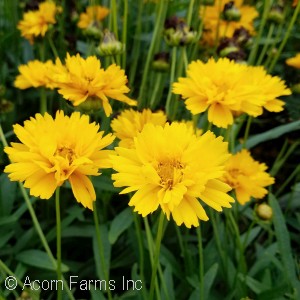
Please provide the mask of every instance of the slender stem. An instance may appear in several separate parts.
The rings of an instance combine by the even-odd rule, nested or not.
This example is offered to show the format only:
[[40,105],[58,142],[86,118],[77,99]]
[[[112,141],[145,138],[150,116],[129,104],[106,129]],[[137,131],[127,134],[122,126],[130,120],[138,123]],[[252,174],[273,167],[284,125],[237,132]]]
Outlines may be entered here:
[[255,61],[259,45],[260,40],[266,23],[269,11],[271,5],[271,1],[269,0],[265,0],[264,3],[264,8],[262,18],[260,22],[259,30],[255,40],[255,42],[252,49],[251,50],[248,60],[248,64],[251,65],[253,65]]
[[40,90],[40,112],[43,116],[47,111],[47,102],[46,91],[44,87],[41,87]]
[[50,37],[48,37],[48,41],[51,49],[53,53],[56,58],[59,57],[57,50],[53,42],[53,39]]
[[203,249],[202,240],[201,227],[201,223],[196,229],[197,236],[198,242],[199,260],[199,270],[200,288],[200,300],[204,300],[204,275],[203,256]]
[[245,149],[247,145],[246,144],[249,136],[250,128],[252,120],[252,117],[250,116],[248,116],[248,118],[245,131],[243,144],[243,148]]
[[150,101],[150,107],[151,109],[155,109],[156,103],[157,103],[158,93],[159,92],[162,80],[162,74],[160,71],[157,76],[155,78],[155,83],[154,87]]
[[166,102],[166,113],[169,118],[171,117],[172,113],[171,98],[172,100],[172,85],[174,81],[175,77],[176,64],[177,52],[177,48],[175,47],[172,48],[171,66],[170,83],[168,94]]
[[[57,263],[51,251],[48,243],[37,218],[31,202],[27,193],[22,183],[19,182],[19,186],[23,197],[25,201],[30,214],[35,228],[37,232],[45,250],[48,256],[51,261],[54,268],[55,269],[57,269]],[[75,300],[75,299],[70,290],[68,284],[63,276],[62,275],[62,279],[65,287],[66,286],[67,287],[66,291],[69,297],[69,299]],[[1,123],[0,125],[0,137],[2,142],[4,146],[8,146],[8,145],[2,130]]]
[[139,59],[137,59],[141,56],[139,55],[140,51],[140,46],[141,42],[140,35],[141,37],[142,24],[143,0],[139,0],[138,9],[136,28],[134,36],[133,48],[131,58],[131,65],[129,73],[129,83],[130,87],[132,87],[134,82],[135,77]]
[[128,12],[128,0],[123,0],[124,4],[123,11],[123,21],[122,38],[122,42],[124,46],[125,44],[125,51],[123,51],[122,58],[122,69],[124,69],[125,71],[126,65],[126,52],[127,36]]
[[[133,217],[134,221],[136,234],[138,242],[139,254],[139,267],[140,275],[142,282],[145,282],[144,271],[144,251],[141,226],[137,213],[133,213]],[[142,289],[143,298],[146,300],[147,298],[146,289]]]
[[273,34],[275,26],[274,23],[272,23],[269,28],[269,31],[267,36],[266,41],[264,44],[263,48],[258,59],[256,63],[256,65],[261,65],[261,64],[266,53],[269,45],[269,42]]
[[160,1],[159,4],[158,12],[156,20],[152,38],[148,52],[145,65],[144,68],[141,86],[140,89],[138,99],[139,103],[138,104],[139,108],[142,108],[146,106],[147,102],[144,96],[145,89],[148,78],[150,67],[151,60],[153,59],[154,50],[158,40],[161,26],[165,17],[166,12],[166,8],[168,3],[167,1]]
[[271,73],[277,62],[289,38],[294,24],[297,19],[300,9],[300,1],[298,1],[296,8],[289,24],[288,28],[282,41],[268,69],[268,72]]
[[[94,202],[93,207],[93,214],[95,226],[97,243],[98,245],[99,254],[102,267],[105,279],[105,280],[108,284],[109,281],[109,278],[107,272],[105,259],[103,245],[101,235],[101,231],[100,229],[96,202]],[[107,290],[108,295],[108,299],[111,300],[112,298],[111,292],[109,288]]]
[[186,21],[187,25],[190,26],[192,17],[192,15],[194,8],[195,0],[190,0],[189,6],[187,14]]
[[13,270],[12,272],[0,258],[0,269],[2,269],[6,274],[14,277],[17,283],[20,287],[23,287],[24,285],[22,281],[13,273]]
[[294,177],[297,176],[300,171],[300,165],[298,165],[286,180],[280,187],[275,194],[276,197],[282,192]]
[[[58,187],[56,190],[55,195],[56,215],[56,235],[57,255],[57,279],[60,280],[61,280],[62,276],[61,267],[61,224],[60,207],[59,196],[60,192],[60,188]],[[62,299],[62,290],[59,288],[58,287],[57,294],[57,299],[60,300]]]
[[149,300],[152,300],[154,295],[154,289],[156,277],[157,270],[159,262],[160,250],[161,242],[163,234],[164,217],[164,213],[162,212],[160,213],[158,229],[157,233],[155,246],[154,261],[152,265],[152,273],[150,285]]
[[[153,264],[154,258],[153,250],[154,252],[154,244],[150,228],[149,223],[147,217],[142,219],[144,219],[145,228],[146,230],[146,234],[148,246],[150,256],[150,260],[152,266]],[[157,280],[157,278],[155,284],[156,298],[159,299],[161,299],[158,285]]]

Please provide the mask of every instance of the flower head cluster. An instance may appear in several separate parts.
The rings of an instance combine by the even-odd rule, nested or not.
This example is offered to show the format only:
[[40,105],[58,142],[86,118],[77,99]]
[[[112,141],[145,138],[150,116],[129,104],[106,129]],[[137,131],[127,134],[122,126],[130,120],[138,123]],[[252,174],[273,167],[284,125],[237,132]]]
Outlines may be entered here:
[[224,176],[224,181],[226,182],[234,189],[238,202],[243,205],[250,200],[251,196],[257,199],[263,198],[268,192],[265,187],[274,183],[274,178],[269,175],[266,171],[267,167],[264,163],[260,163],[254,160],[251,156],[248,150],[243,150],[236,154],[229,159],[227,163],[225,168],[226,172]]
[[178,226],[184,223],[187,227],[199,226],[199,220],[209,220],[198,198],[217,211],[222,211],[222,207],[231,207],[230,203],[234,201],[227,193],[231,188],[220,179],[224,172],[225,163],[230,155],[227,150],[227,143],[223,142],[222,137],[216,138],[214,134],[209,131],[199,137],[195,135],[192,128],[183,123],[167,123],[163,126],[156,126],[152,124],[146,124],[143,129],[134,140],[134,145],[131,149],[120,147],[115,148],[117,155],[111,156],[113,168],[117,173],[112,175],[115,187],[125,187],[121,193],[135,192],[129,203],[130,206],[134,206],[136,211],[144,217],[160,207],[169,219],[171,214]]
[[112,109],[108,97],[131,105],[136,105],[136,101],[129,98],[124,94],[129,92],[131,90],[126,86],[127,78],[124,71],[118,66],[114,64],[110,65],[106,70],[102,69],[100,61],[96,56],[91,56],[86,59],[82,58],[78,53],[75,57],[68,54],[64,66],[56,68],[58,72],[55,76],[55,81],[57,85],[59,93],[66,99],[71,101],[75,107],[85,102],[90,107],[102,107],[108,117],[112,112]]
[[156,125],[161,125],[163,126],[166,122],[166,115],[161,111],[153,113],[150,109],[145,109],[141,112],[135,111],[133,109],[129,109],[123,111],[120,115],[111,122],[111,126],[113,130],[115,135],[120,139],[119,146],[127,148],[134,148],[134,139],[143,129],[145,125],[150,123]]
[[30,11],[25,13],[22,20],[18,24],[18,28],[21,32],[21,35],[28,40],[32,44],[35,38],[40,37],[44,37],[50,26],[56,23],[56,19],[55,18],[56,14],[62,11],[61,7],[56,6],[54,2],[50,1],[46,1],[39,4],[39,9],[35,11]]
[[86,12],[80,14],[79,18],[78,27],[82,29],[86,29],[93,26],[98,25],[100,21],[102,21],[109,13],[109,9],[103,6],[97,5],[93,5],[86,8]]
[[9,173],[9,178],[13,181],[17,181],[24,182],[24,186],[30,189],[30,194],[43,199],[49,199],[58,187],[68,180],[70,183],[76,200],[89,209],[93,209],[93,202],[96,198],[95,192],[92,184],[88,176],[92,175],[96,176],[100,175],[99,168],[105,168],[110,167],[109,155],[114,152],[110,150],[101,150],[113,142],[114,138],[111,134],[103,136],[103,132],[98,132],[100,126],[93,123],[89,123],[89,117],[85,115],[81,116],[79,112],[75,112],[69,117],[64,115],[63,111],[58,111],[54,120],[47,112],[44,116],[38,114],[33,118],[24,122],[24,126],[14,125],[14,130],[21,143],[12,143],[10,147],[5,147],[5,151],[8,155],[12,163],[5,168],[4,172]]
[[300,53],[297,53],[295,56],[290,58],[286,60],[286,64],[297,69],[300,69]]
[[263,113],[263,107],[271,111],[278,111],[282,110],[283,102],[278,100],[277,97],[291,94],[291,92],[279,78],[267,74],[265,70],[261,67],[254,67],[238,64],[226,58],[222,58],[217,61],[211,59],[206,63],[199,61],[195,61],[188,65],[187,78],[179,78],[179,82],[173,83],[173,93],[182,95],[185,100],[186,107],[195,115],[208,110],[208,120],[217,126],[225,128],[229,125],[233,124],[234,118],[234,114],[243,112],[255,117]]
[[[258,13],[255,8],[247,5],[243,5],[243,0],[227,1],[229,0],[222,0],[218,1],[215,1],[213,6],[201,7],[200,16],[204,16],[204,32],[203,37],[204,41],[210,45],[213,45],[218,38],[227,37],[232,37],[235,30],[243,27],[249,31],[252,35],[254,33],[253,20],[258,17]],[[238,10],[239,14],[239,18],[229,18],[225,16],[230,14],[228,7],[230,3],[234,8],[234,15]],[[203,10],[204,10],[205,8],[205,14]]]
[[53,62],[49,60],[45,62],[42,62],[38,60],[29,61],[26,65],[21,65],[18,67],[20,74],[16,78],[14,84],[16,88],[22,89],[26,89],[32,87],[36,88],[39,87],[44,87],[52,89],[56,86],[53,80],[53,76],[54,66]]

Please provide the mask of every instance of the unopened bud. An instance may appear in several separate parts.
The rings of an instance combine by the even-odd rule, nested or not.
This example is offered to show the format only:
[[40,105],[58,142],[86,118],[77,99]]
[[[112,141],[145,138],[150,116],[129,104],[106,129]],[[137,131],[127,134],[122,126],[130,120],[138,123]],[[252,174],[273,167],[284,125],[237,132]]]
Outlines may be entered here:
[[241,13],[239,9],[234,5],[234,1],[230,1],[224,5],[224,8],[222,14],[224,20],[229,21],[239,21],[241,17]]
[[170,67],[169,58],[170,57],[169,53],[165,52],[163,52],[155,54],[154,59],[152,65],[153,69],[160,72],[164,72],[168,71]]
[[282,23],[284,20],[283,7],[279,5],[274,5],[271,9],[268,16],[268,20],[274,22],[278,24]]
[[300,94],[300,83],[296,83],[298,84],[294,84],[291,88],[293,93]]
[[115,35],[111,32],[107,30],[105,30],[103,39],[99,46],[96,48],[96,52],[101,56],[107,56],[116,55],[122,53],[125,49],[125,45],[120,42],[121,41],[116,40]]
[[268,204],[264,203],[260,204],[259,204],[256,209],[256,212],[259,218],[263,220],[268,220],[272,219],[273,213],[272,209]]
[[12,112],[14,109],[14,103],[8,100],[3,98],[3,99],[0,100],[0,112],[1,114],[8,113]]
[[91,37],[95,39],[101,39],[103,34],[98,22],[94,21],[96,22],[92,22],[88,27],[83,30],[83,34],[89,37]]

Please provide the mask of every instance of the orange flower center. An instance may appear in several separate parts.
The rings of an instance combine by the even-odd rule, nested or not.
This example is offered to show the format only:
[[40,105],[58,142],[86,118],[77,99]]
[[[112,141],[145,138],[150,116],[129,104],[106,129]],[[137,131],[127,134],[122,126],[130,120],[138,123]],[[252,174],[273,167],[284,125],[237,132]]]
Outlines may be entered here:
[[178,160],[170,159],[171,160],[166,160],[158,163],[157,170],[157,172],[160,178],[161,178],[160,183],[161,185],[167,189],[171,190],[174,185],[182,180],[183,174],[182,169],[184,168],[183,164],[179,161]]
[[73,150],[72,148],[61,146],[63,147],[58,147],[55,153],[55,156],[59,156],[65,158],[69,163],[69,165],[71,165],[73,161],[76,157],[76,155]]

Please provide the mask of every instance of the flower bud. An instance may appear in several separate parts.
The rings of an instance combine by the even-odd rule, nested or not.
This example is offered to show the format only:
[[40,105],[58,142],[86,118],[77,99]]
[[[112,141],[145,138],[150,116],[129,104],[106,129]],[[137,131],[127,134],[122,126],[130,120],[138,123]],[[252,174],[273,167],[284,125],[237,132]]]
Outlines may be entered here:
[[294,84],[291,88],[293,93],[298,94],[300,94],[300,83],[296,83],[298,84]]
[[101,56],[107,56],[116,55],[122,53],[125,49],[125,45],[120,42],[121,41],[116,40],[114,33],[110,32],[109,30],[105,30],[103,39],[99,46],[96,49],[96,53]]
[[253,42],[252,38],[248,30],[243,27],[240,27],[234,31],[232,39],[241,47],[245,47],[246,48],[252,44]]
[[227,21],[239,21],[241,17],[241,13],[239,9],[234,5],[234,1],[230,1],[224,5],[224,8],[222,14],[223,19]]
[[265,221],[268,220],[272,219],[273,212],[271,207],[267,204],[265,203],[261,203],[263,204],[259,204],[256,209],[256,213],[260,219],[265,220]]
[[179,46],[185,46],[195,42],[195,40],[197,33],[190,28],[183,19],[179,18],[178,19],[177,15],[166,20],[165,23],[164,37],[167,44],[174,47]]
[[80,110],[85,113],[90,114],[99,110],[102,108],[102,104],[100,99],[97,97],[88,97],[87,100],[82,103],[78,106],[76,107]]
[[170,56],[169,53],[165,52],[161,52],[154,55],[154,59],[152,64],[152,68],[157,71],[161,72],[165,72],[169,70],[170,66],[169,59]]
[[3,99],[0,100],[0,112],[1,114],[8,113],[12,112],[14,109],[14,103],[8,100],[3,98]]
[[87,28],[83,30],[83,34],[89,37],[91,37],[95,39],[101,39],[103,34],[98,22],[94,21],[96,22],[92,22]]
[[268,20],[274,22],[278,24],[282,23],[284,21],[283,8],[282,6],[278,5],[273,5],[273,6],[270,11],[268,16]]
[[6,87],[2,84],[0,84],[0,97],[3,97],[5,95],[6,91]]
[[220,57],[226,57],[230,59],[238,62],[242,62],[246,58],[246,54],[245,53],[239,46],[235,41],[234,39],[226,38],[226,37],[221,39],[219,47],[217,48],[217,52]]

